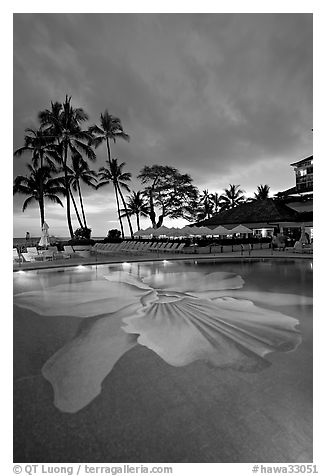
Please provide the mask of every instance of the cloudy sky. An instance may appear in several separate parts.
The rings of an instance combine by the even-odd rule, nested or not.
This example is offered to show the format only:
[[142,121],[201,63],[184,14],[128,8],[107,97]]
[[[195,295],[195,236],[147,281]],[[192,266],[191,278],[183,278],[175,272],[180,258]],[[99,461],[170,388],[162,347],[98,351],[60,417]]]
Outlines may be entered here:
[[[113,155],[126,162],[126,169],[133,174],[132,189],[141,189],[136,177],[143,165],[162,164],[176,166],[181,172],[190,174],[198,188],[220,193],[229,184],[240,184],[250,197],[259,184],[269,184],[273,193],[294,186],[294,173],[290,164],[312,153],[312,14],[306,14],[83,14],[14,14],[14,150],[23,144],[24,128],[37,126],[37,112],[50,106],[50,101],[63,101],[66,94],[72,95],[73,105],[83,107],[90,117],[90,125],[98,122],[100,113],[107,109],[112,114],[118,116],[131,139],[129,143],[120,142],[113,146]],[[99,191],[84,190],[87,217],[94,236],[105,236],[108,229],[118,227],[112,189],[105,187]],[[39,213],[36,206],[21,212],[24,196],[14,196],[14,237],[25,236],[26,230],[35,236],[39,236]],[[68,236],[65,210],[58,206],[46,205],[46,218],[55,236]],[[13,158],[14,176],[25,173],[27,158]],[[104,164],[106,150],[99,147],[95,169]],[[185,223],[166,220],[165,224],[174,226]],[[142,227],[149,226],[149,220],[143,220]]]

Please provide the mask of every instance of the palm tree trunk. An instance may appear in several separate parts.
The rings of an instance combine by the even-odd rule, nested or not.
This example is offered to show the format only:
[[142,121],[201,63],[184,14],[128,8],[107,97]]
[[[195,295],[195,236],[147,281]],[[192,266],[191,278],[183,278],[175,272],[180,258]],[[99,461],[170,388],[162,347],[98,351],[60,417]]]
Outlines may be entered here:
[[137,227],[139,232],[140,228],[140,218],[139,213],[136,213]]
[[67,210],[66,215],[67,213],[67,219],[70,236],[72,239],[74,236],[74,234],[71,220],[70,199],[70,189],[68,176],[67,165],[67,145],[65,142],[64,147],[64,162],[63,160],[64,170],[65,185],[66,191],[66,198]]
[[155,228],[156,228],[156,214],[154,209],[154,205],[153,198],[152,190],[149,191],[150,199],[150,211],[149,216],[152,223],[152,227]]
[[123,240],[125,238],[124,234],[124,230],[122,221],[120,208],[119,201],[118,197],[116,184],[114,184],[115,194],[117,206],[118,216],[120,224],[121,232]]
[[69,191],[71,199],[73,203],[76,215],[81,228],[83,228],[83,224],[80,217],[78,210],[77,205],[72,192],[69,186]]
[[41,230],[42,228],[45,220],[44,207],[44,199],[43,194],[41,197],[40,195],[39,201],[38,199],[39,203],[40,214],[41,222]]
[[[41,223],[41,228],[43,227],[44,221],[44,199],[43,186],[43,182],[41,179],[40,186],[40,205]],[[43,154],[41,154],[40,159],[41,159],[40,164],[41,170],[43,166]]]
[[80,204],[85,228],[87,228],[86,218],[84,210],[83,202],[82,197],[81,190],[79,182],[79,180],[77,180],[77,184],[79,197]]
[[[114,182],[114,187],[116,200],[117,206],[118,216],[120,224],[121,232],[123,240],[124,238],[124,232],[121,214],[118,196],[117,188],[117,184],[115,183]],[[106,138],[107,150],[108,159],[110,166],[111,164],[111,155],[109,142],[108,138]]]
[[118,191],[120,196],[125,210],[125,214],[127,218],[130,231],[131,237],[133,240],[133,231],[131,222],[127,209],[127,205],[125,201],[120,187],[118,183],[117,185]]

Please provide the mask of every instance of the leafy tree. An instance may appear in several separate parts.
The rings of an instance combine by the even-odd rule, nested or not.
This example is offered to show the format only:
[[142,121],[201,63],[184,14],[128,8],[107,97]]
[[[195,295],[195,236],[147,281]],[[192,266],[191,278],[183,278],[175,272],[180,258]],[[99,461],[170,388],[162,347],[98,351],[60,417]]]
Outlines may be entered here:
[[121,233],[121,231],[117,229],[110,229],[108,232],[107,237],[111,240],[115,240],[120,239]]
[[[152,166],[145,166],[140,172],[139,177],[143,184],[147,185],[144,192],[149,201],[149,216],[151,220],[153,228],[157,228],[161,226],[165,217],[175,218],[188,217],[189,209],[190,204],[197,200],[198,196],[198,189],[192,185],[192,178],[187,174],[181,174],[176,168],[169,166],[154,165]],[[156,221],[156,213],[155,209],[159,209],[159,215]]]
[[64,173],[64,184],[66,191],[66,208],[68,226],[71,239],[74,235],[71,219],[71,214],[70,201],[71,195],[69,191],[70,186],[69,171],[70,158],[75,155],[82,155],[95,162],[96,156],[92,148],[89,144],[91,136],[88,131],[82,130],[81,126],[89,117],[82,108],[74,108],[71,104],[71,97],[66,96],[64,103],[55,102],[51,102],[51,108],[40,112],[39,117],[41,124],[47,135],[52,137],[53,143],[56,147],[57,156]]
[[[109,114],[106,109],[105,112],[100,114],[100,125],[94,125],[89,128],[89,131],[92,137],[92,144],[97,148],[103,143],[105,143],[107,148],[108,166],[109,176],[111,172],[110,168],[112,164],[110,141],[115,143],[118,138],[129,142],[129,135],[124,132],[121,121],[119,118]],[[119,194],[121,197],[121,190],[119,190],[117,184],[114,180],[113,183],[117,206],[118,215],[123,238],[124,234],[119,201]],[[131,234],[133,236],[129,215],[127,214],[127,216]],[[110,182],[112,179],[104,179]]]
[[74,234],[74,238],[77,239],[84,239],[89,240],[91,236],[91,229],[86,227],[82,227],[75,230]]
[[29,174],[25,176],[20,175],[15,178],[14,182],[13,191],[14,195],[18,193],[29,196],[23,203],[22,211],[24,212],[28,206],[35,201],[38,202],[41,220],[41,228],[45,220],[44,200],[48,200],[52,202],[60,205],[64,207],[58,195],[65,195],[66,191],[59,178],[51,178],[52,169],[46,166],[35,168],[28,163],[27,167]]
[[[131,174],[128,172],[123,172],[123,169],[126,164],[123,161],[120,165],[117,159],[113,158],[110,162],[108,160],[106,161],[107,167],[101,167],[98,174],[99,180],[97,187],[98,188],[112,183],[114,187],[116,199],[118,215],[120,223],[122,235],[124,239],[124,231],[122,221],[122,215],[119,200],[119,195],[125,209],[126,211],[127,207],[122,191],[122,189],[130,192],[130,189],[128,183],[131,179]],[[126,213],[129,225],[131,235],[133,238],[133,232],[131,223],[130,218],[128,213]]]
[[140,230],[140,217],[147,217],[149,213],[149,209],[147,201],[145,200],[141,191],[136,191],[138,192],[133,191],[131,195],[127,197],[127,209],[122,210],[123,212],[122,216],[126,216],[128,214],[129,216],[136,215],[137,225],[138,230]]

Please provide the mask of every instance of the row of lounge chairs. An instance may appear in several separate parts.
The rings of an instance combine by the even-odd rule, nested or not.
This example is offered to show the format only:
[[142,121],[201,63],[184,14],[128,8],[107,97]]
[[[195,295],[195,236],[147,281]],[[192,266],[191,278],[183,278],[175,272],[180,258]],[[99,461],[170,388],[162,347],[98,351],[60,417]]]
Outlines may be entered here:
[[13,247],[13,262],[24,262],[47,261],[51,261],[55,259],[68,259],[72,257],[75,253],[73,247],[68,245],[69,246],[64,246],[64,251],[59,251],[57,246],[51,246],[46,250],[39,250],[35,247],[27,247],[25,252],[19,253],[18,249]]
[[181,252],[185,245],[185,243],[169,242],[155,242],[133,241],[124,241],[120,243],[109,243],[105,244],[97,243],[91,248],[91,253],[105,254],[120,253],[120,252],[127,253],[134,253],[157,252],[163,252],[176,253]]

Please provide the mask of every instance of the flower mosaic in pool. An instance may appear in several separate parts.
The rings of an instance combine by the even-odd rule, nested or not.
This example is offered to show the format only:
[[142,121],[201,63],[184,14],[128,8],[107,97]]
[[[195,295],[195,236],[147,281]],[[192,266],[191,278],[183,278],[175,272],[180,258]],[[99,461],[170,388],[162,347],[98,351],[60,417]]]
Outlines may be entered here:
[[27,312],[29,319],[39,315],[45,320],[56,320],[61,316],[66,320],[77,318],[78,326],[75,332],[70,329],[66,337],[63,329],[58,348],[53,342],[43,353],[46,357],[41,364],[41,372],[44,378],[51,383],[54,394],[54,405],[63,412],[74,413],[84,408],[101,393],[102,383],[122,356],[138,344],[149,349],[171,366],[181,367],[200,360],[215,368],[231,369],[241,372],[259,372],[273,365],[268,356],[273,353],[284,353],[296,351],[302,342],[302,329],[294,310],[299,306],[301,310],[309,307],[312,303],[310,284],[306,282],[299,286],[286,278],[285,271],[288,265],[292,277],[294,264],[286,265],[278,263],[275,270],[270,262],[236,263],[170,263],[140,263],[55,270],[30,271],[23,274],[14,273],[14,305],[21,320]]

